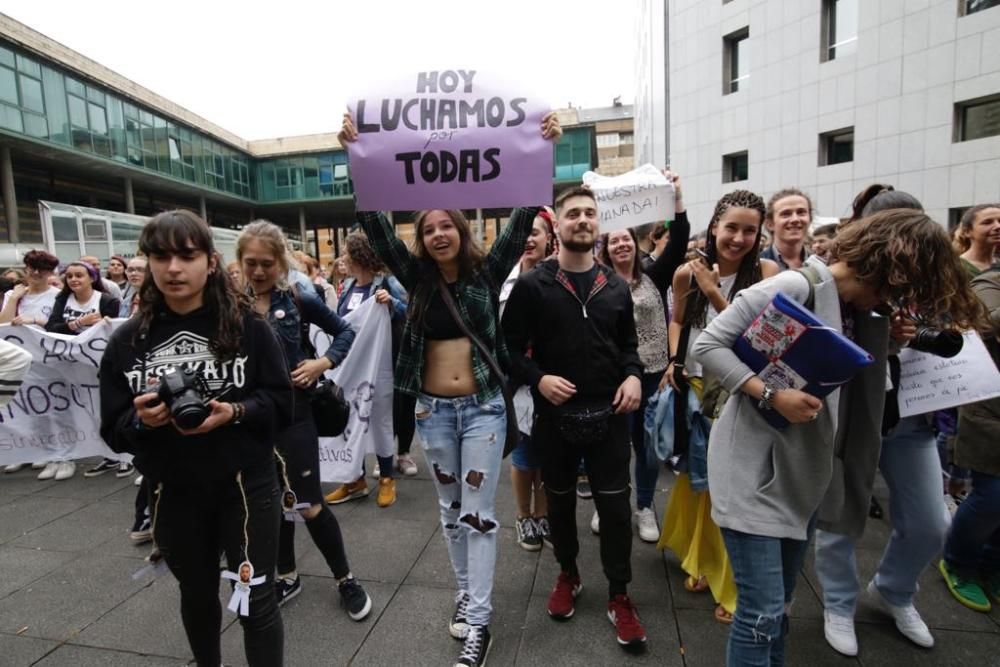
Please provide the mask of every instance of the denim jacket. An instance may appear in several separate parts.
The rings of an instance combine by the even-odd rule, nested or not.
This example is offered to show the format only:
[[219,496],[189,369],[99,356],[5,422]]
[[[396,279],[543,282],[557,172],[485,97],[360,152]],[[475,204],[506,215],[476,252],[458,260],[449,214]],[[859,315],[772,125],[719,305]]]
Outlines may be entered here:
[[355,337],[355,333],[346,322],[320,300],[313,289],[304,290],[296,288],[302,313],[298,310],[292,289],[281,289],[274,287],[271,293],[271,301],[267,319],[285,353],[285,357],[288,368],[292,370],[302,361],[311,358],[311,351],[303,345],[303,334],[307,332],[307,328],[302,326],[302,322],[314,324],[335,339],[324,355],[331,361],[334,367],[340,364],[347,355]]
[[[673,388],[668,386],[665,390],[657,392],[649,398],[644,418],[644,440],[647,451],[654,451],[659,459],[664,462],[672,457],[675,449],[674,440],[675,435],[674,426],[676,403],[676,393]],[[686,466],[692,488],[696,491],[708,490],[707,465],[707,450],[710,422],[701,412],[700,402],[695,392],[688,389],[687,419],[689,435],[688,450]]]
[[[391,309],[390,314],[393,321],[406,318],[407,310],[407,295],[405,290],[396,278],[390,275],[376,274],[369,290],[369,299],[378,289],[386,289],[390,296]],[[342,294],[347,294],[357,281],[352,277],[346,279],[343,284]],[[345,316],[347,303],[345,299],[341,299],[338,303],[337,312],[341,317]]]

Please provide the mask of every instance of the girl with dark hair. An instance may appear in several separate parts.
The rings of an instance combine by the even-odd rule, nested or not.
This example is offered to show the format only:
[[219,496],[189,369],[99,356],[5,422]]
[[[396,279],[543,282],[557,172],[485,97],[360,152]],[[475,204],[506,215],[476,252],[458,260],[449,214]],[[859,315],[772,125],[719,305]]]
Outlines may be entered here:
[[[415,214],[415,240],[412,252],[396,236],[392,225],[382,213],[358,211],[357,218],[376,253],[410,294],[409,312],[395,374],[397,389],[416,397],[415,417],[428,465],[433,470],[440,503],[443,531],[458,586],[455,612],[448,628],[453,637],[465,639],[458,665],[483,665],[491,643],[489,628],[498,524],[494,505],[506,430],[506,409],[501,393],[502,378],[493,377],[490,366],[466,330],[488,349],[502,367],[509,365],[509,357],[499,324],[497,302],[499,287],[523,252],[538,207],[513,209],[509,223],[499,234],[488,255],[480,249],[461,210],[426,210]],[[562,132],[557,116],[549,112],[542,121],[541,134],[547,139],[557,140]],[[340,137],[342,144],[357,140],[358,134],[350,115],[346,115]],[[456,321],[446,300],[454,303],[463,321]]]
[[[949,239],[943,228],[918,210],[891,209],[848,224],[838,233],[829,264],[809,263],[815,282],[799,272],[787,271],[743,290],[736,299],[708,325],[695,343],[692,353],[731,395],[711,431],[708,452],[708,475],[712,496],[712,518],[721,527],[739,596],[727,648],[727,665],[784,665],[784,640],[788,626],[788,609],[818,510],[850,510],[851,515],[868,512],[868,497],[828,509],[823,494],[841,478],[834,470],[849,464],[839,458],[852,440],[879,438],[879,410],[884,399],[890,319],[871,313],[889,303],[906,305],[931,321],[951,321],[961,329],[977,323],[974,298],[955,269]],[[856,375],[846,386],[820,399],[798,390],[768,384],[737,357],[731,346],[779,291],[803,305],[813,293],[813,311],[828,326],[844,333],[875,357],[875,362]],[[759,411],[774,410],[791,423],[783,430],[774,429]]]
[[997,254],[1000,250],[1000,203],[974,205],[964,213],[959,223],[957,240],[962,250],[960,257],[969,275],[973,278],[990,269],[999,266]]
[[[511,480],[517,513],[515,527],[517,543],[527,551],[539,551],[545,542],[551,545],[547,501],[541,478],[541,465],[531,438],[532,423],[534,414],[533,401],[528,387],[520,386],[514,396],[514,405],[517,412],[520,438],[518,444],[511,453]],[[502,315],[508,298],[519,276],[529,271],[553,252],[555,238],[550,212],[543,208],[535,218],[521,258],[514,266],[501,288],[499,297],[500,311]]]
[[[658,389],[658,385],[669,362],[669,333],[663,295],[668,289],[684,259],[690,231],[682,195],[679,175],[665,170],[664,175],[674,183],[676,219],[670,223],[670,238],[659,257],[645,269],[638,254],[638,239],[633,229],[617,230],[604,235],[599,258],[607,266],[612,267],[629,286],[633,303],[634,317],[638,340],[638,352],[644,368],[641,380],[642,396],[638,409],[629,416],[631,443],[635,454],[636,506],[634,517],[640,538],[646,542],[655,543],[661,538],[652,506],[660,465],[654,452],[645,447],[643,422],[648,401]],[[599,527],[599,518],[595,510],[591,525]]]
[[0,310],[0,324],[31,325],[44,327],[52,313],[56,298],[60,293],[60,289],[51,286],[47,283],[60,262],[56,256],[41,250],[30,250],[24,257],[25,270],[23,282],[17,284],[4,294],[3,304]]
[[[764,201],[757,195],[743,189],[725,194],[718,202],[707,230],[704,255],[679,268],[674,276],[672,317],[669,327],[669,362],[660,382],[661,389],[668,384],[681,391],[686,383],[700,398],[704,388],[703,369],[698,362],[690,358],[691,350],[700,333],[717,315],[725,310],[740,291],[780,271],[776,262],[760,258],[759,250],[765,216]],[[736,606],[736,591],[721,534],[710,516],[711,500],[708,490],[695,490],[689,472],[681,472],[672,490],[663,521],[663,534],[659,543],[660,548],[669,548],[680,557],[682,567],[688,575],[684,587],[692,592],[710,591],[716,600],[715,619],[729,624]],[[686,338],[687,349],[680,355],[681,338]]]
[[120,300],[105,293],[98,271],[92,265],[79,261],[70,263],[65,267],[64,278],[66,285],[55,299],[52,314],[45,326],[46,330],[51,332],[75,335],[99,322],[102,317],[117,317],[120,307]]
[[[338,301],[337,310],[339,315],[345,316],[356,309],[369,298],[373,296],[377,303],[388,307],[391,315],[392,342],[393,360],[398,354],[403,324],[406,317],[407,303],[405,290],[394,277],[385,274],[385,267],[375,254],[363,232],[349,234],[345,242],[347,267],[350,276],[343,283],[342,297]],[[409,452],[415,428],[413,416],[413,402],[403,398],[401,392],[394,391],[393,404],[393,430],[399,442],[400,459],[398,468],[408,475],[415,475],[417,471]],[[377,506],[385,508],[396,502],[395,464],[391,452],[376,453],[377,463],[373,475],[379,479]],[[326,501],[332,505],[367,496],[369,492],[363,469],[361,477],[354,481],[340,486],[325,497]],[[400,414],[408,410],[408,414]]]
[[[318,436],[308,394],[326,371],[339,365],[348,353],[356,335],[349,325],[326,306],[309,286],[289,285],[292,258],[286,238],[279,227],[265,220],[258,220],[244,227],[236,243],[236,253],[257,313],[265,318],[281,343],[294,391],[293,421],[289,427],[279,432],[276,441],[278,466],[286,497],[290,491],[301,505],[288,508],[279,535],[276,589],[279,605],[301,592],[301,581],[296,568],[294,536],[295,531],[294,512],[298,512],[337,581],[342,605],[353,620],[360,621],[370,613],[371,600],[351,573],[338,521],[323,501],[321,489]],[[335,338],[324,355],[314,359],[307,340],[308,324],[314,324]]]
[[922,204],[913,196],[908,193],[896,190],[892,185],[884,184],[874,184],[864,189],[857,195],[852,204],[852,214],[847,224],[877,212],[897,208],[923,210]]
[[247,662],[254,666],[277,666],[283,663],[283,628],[273,582],[281,507],[273,451],[277,434],[289,424],[292,406],[291,386],[282,351],[269,325],[254,313],[248,299],[239,293],[223,269],[207,223],[190,211],[176,210],[155,215],[142,230],[138,247],[149,259],[149,278],[143,283],[139,311],[112,334],[100,367],[101,435],[113,450],[131,452],[153,490],[151,529],[155,546],[180,584],[182,621],[198,665],[219,665],[222,612],[219,597],[219,554],[224,553],[230,578],[246,564],[261,577],[250,582],[247,607],[239,606]]
[[108,262],[108,266],[105,277],[114,283],[124,292],[128,285],[126,273],[127,260],[120,255],[113,255]]

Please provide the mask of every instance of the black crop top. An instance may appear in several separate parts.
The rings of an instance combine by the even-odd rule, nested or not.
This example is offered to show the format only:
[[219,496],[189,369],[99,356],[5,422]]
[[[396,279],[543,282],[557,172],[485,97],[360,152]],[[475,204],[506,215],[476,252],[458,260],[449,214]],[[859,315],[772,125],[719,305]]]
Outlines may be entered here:
[[[464,332],[455,321],[449,309],[442,299],[438,289],[434,289],[430,295],[423,318],[423,329],[426,340],[452,340],[466,337]],[[448,284],[449,290],[456,301],[456,284]]]

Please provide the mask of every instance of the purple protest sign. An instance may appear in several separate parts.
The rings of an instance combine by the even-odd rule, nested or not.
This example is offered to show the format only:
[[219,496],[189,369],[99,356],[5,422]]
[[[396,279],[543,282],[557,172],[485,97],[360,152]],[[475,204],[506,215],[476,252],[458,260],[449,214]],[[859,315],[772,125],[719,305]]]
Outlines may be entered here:
[[379,95],[365,95],[347,105],[360,135],[357,141],[347,144],[351,173],[359,210],[416,210],[432,208],[480,208],[546,204],[552,200],[553,144],[541,136],[541,121],[549,109],[539,97],[514,93],[473,70],[444,70],[417,73],[402,83],[381,88]]

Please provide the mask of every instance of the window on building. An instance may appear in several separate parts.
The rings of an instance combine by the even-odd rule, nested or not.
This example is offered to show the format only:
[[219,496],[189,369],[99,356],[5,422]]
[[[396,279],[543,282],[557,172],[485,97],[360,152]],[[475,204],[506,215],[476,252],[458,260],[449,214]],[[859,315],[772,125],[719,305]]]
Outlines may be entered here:
[[723,156],[723,182],[728,183],[746,180],[748,179],[748,152],[745,151],[737,153],[729,154]]
[[724,94],[735,93],[746,85],[750,70],[747,43],[749,32],[749,28],[744,28],[724,37],[723,77],[724,87]]
[[630,132],[624,132],[619,135],[620,143],[623,145],[632,145],[634,142],[634,133]]
[[967,15],[995,7],[1000,6],[1000,0],[960,0],[960,7],[962,15]]
[[956,105],[955,141],[968,141],[987,137],[1000,135],[1000,94],[987,97],[961,102]]
[[853,161],[854,127],[849,127],[821,134],[819,138],[819,166],[834,165]]
[[858,0],[824,0],[821,22],[821,60],[826,61],[845,56],[855,53],[857,48],[859,4]]
[[596,144],[598,148],[608,148],[617,147],[619,144],[619,134],[616,132],[612,132],[608,133],[596,134]]

